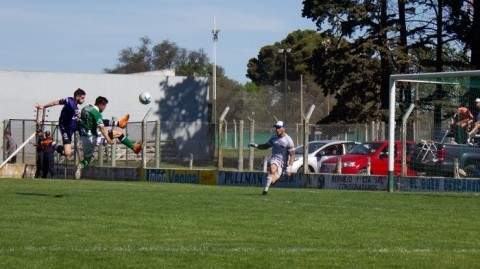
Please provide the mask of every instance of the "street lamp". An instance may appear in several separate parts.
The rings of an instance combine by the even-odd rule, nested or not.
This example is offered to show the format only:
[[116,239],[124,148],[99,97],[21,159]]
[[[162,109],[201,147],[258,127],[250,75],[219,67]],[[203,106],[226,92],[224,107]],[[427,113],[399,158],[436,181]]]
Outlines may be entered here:
[[291,48],[282,48],[278,50],[279,53],[283,53],[284,57],[284,77],[285,97],[285,105],[284,118],[284,122],[287,122],[287,88],[288,90],[287,82],[287,53],[291,52]]

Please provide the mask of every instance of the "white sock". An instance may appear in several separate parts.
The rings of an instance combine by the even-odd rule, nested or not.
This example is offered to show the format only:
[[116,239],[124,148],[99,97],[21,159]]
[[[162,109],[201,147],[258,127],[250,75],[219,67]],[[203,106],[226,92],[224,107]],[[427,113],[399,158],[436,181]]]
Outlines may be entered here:
[[269,174],[268,173],[266,183],[264,189],[264,191],[268,191],[269,188],[271,184],[272,180],[272,176],[273,175]]

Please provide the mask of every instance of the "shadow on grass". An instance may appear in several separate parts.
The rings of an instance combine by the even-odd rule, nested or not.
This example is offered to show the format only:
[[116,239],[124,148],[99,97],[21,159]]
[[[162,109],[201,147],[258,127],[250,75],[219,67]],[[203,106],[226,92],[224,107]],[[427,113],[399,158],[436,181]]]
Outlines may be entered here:
[[34,196],[40,196],[47,197],[60,198],[64,197],[67,195],[61,194],[53,194],[37,193],[33,193],[35,192],[27,193],[23,192],[21,193],[16,193],[17,195]]

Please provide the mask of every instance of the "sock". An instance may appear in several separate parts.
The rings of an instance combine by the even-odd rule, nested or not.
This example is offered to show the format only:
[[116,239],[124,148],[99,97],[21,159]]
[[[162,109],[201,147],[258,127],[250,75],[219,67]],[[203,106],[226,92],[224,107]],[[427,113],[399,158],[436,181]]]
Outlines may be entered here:
[[86,160],[82,160],[80,163],[82,167],[83,168],[87,167],[89,164],[90,163]]
[[135,148],[134,147],[134,144],[130,141],[128,137],[127,137],[123,134],[119,137],[118,138],[121,142],[121,143],[125,145],[131,149]]
[[110,120],[108,119],[103,119],[103,124],[104,122],[105,127],[114,126],[119,127],[119,121]]
[[268,174],[266,179],[266,183],[264,189],[264,191],[268,191],[269,188],[271,184],[272,180],[272,175],[270,174]]
[[63,154],[64,148],[63,146],[58,144],[54,144],[53,146],[54,150],[60,154]]

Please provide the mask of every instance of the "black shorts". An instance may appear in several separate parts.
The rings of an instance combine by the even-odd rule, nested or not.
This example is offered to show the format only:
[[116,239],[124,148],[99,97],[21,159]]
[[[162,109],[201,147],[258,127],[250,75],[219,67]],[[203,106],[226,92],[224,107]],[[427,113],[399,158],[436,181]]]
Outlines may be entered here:
[[65,146],[65,144],[70,144],[72,143],[72,139],[73,135],[76,130],[69,127],[61,126],[61,125],[59,126],[62,138],[62,142]]

